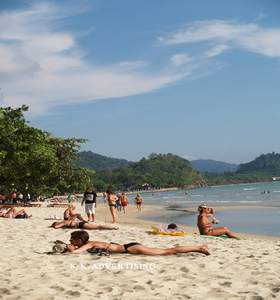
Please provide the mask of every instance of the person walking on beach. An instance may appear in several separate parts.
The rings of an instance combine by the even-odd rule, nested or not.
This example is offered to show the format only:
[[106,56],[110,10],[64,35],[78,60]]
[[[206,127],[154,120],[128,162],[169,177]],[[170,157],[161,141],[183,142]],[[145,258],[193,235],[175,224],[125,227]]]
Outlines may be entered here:
[[138,213],[139,212],[141,212],[142,206],[144,203],[144,202],[141,196],[139,195],[141,194],[137,194],[136,198],[135,196],[135,201],[134,201],[137,206]]
[[76,218],[80,220],[81,221],[86,221],[81,215],[81,214],[76,213],[76,214],[74,213],[75,207],[72,203],[69,208],[67,208],[64,212],[64,220],[75,220]]
[[[205,235],[216,236],[225,235],[231,238],[239,238],[231,232],[227,227],[222,227],[212,228],[213,223],[214,224],[218,224],[218,220],[217,220],[211,216],[215,214],[214,208],[212,207],[207,207],[207,205],[203,204],[201,204],[198,208],[199,213],[197,221],[197,225],[200,233],[201,235]],[[213,220],[211,223],[208,219],[209,216],[213,218]]]
[[88,217],[88,221],[90,221],[90,217],[94,223],[95,217],[95,208],[97,208],[98,199],[95,191],[93,191],[92,187],[88,187],[85,192],[84,195],[81,205],[82,207],[84,202],[85,202],[85,211]]
[[120,196],[121,205],[123,208],[123,212],[126,213],[128,202],[129,204],[128,199],[125,194],[126,193],[122,193],[121,198]]
[[197,246],[179,246],[171,248],[164,249],[160,248],[149,248],[135,242],[129,243],[122,245],[116,243],[110,242],[89,241],[89,234],[85,231],[75,231],[71,233],[70,242],[67,246],[68,251],[72,253],[81,253],[85,251],[89,251],[94,247],[98,248],[105,249],[110,253],[120,253],[139,254],[152,256],[159,255],[173,255],[179,253],[183,253],[196,252],[201,253],[206,255],[210,255],[207,245]]
[[118,198],[113,192],[113,191],[109,189],[106,193],[107,193],[108,202],[109,208],[113,218],[113,223],[117,223],[117,216],[116,209],[117,211],[117,206],[116,201],[117,203]]

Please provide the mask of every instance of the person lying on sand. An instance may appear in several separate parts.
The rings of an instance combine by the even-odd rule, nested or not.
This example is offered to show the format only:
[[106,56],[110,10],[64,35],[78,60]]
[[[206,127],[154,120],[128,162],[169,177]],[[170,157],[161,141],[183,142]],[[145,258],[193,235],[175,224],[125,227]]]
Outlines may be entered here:
[[90,251],[93,247],[97,247],[106,249],[110,253],[121,253],[140,254],[153,256],[154,255],[171,255],[179,253],[183,253],[196,252],[201,253],[206,255],[210,255],[209,249],[208,249],[207,245],[197,246],[181,246],[170,248],[165,249],[157,248],[149,248],[135,242],[122,245],[116,243],[110,242],[89,241],[89,234],[85,231],[75,231],[71,233],[70,242],[67,246],[68,251],[72,253],[80,253],[86,251]]
[[58,222],[54,222],[50,227],[55,228],[53,229],[64,228],[68,228],[73,229],[71,228],[88,229],[93,229],[100,230],[104,229],[114,230],[118,230],[118,227],[106,225],[99,225],[91,224],[86,221],[81,222],[77,222],[72,220],[64,220],[66,221]]
[[10,208],[5,214],[0,208],[0,217],[7,218],[31,218],[32,216],[33,215],[28,215],[26,211],[24,210],[26,209],[19,210],[21,211],[16,212],[16,208],[14,207]]
[[75,210],[75,206],[74,205],[70,205],[70,207],[65,210],[64,215],[64,220],[75,220],[76,218],[80,220],[81,221],[85,222],[86,220],[80,215],[82,214],[75,214],[73,211]]
[[201,235],[219,236],[224,235],[225,235],[231,238],[239,238],[231,232],[227,227],[222,227],[212,228],[212,224],[218,224],[218,219],[217,221],[214,217],[212,222],[209,221],[207,217],[212,217],[215,213],[213,207],[207,207],[207,205],[203,204],[201,204],[198,208],[199,213],[197,221],[197,225]]

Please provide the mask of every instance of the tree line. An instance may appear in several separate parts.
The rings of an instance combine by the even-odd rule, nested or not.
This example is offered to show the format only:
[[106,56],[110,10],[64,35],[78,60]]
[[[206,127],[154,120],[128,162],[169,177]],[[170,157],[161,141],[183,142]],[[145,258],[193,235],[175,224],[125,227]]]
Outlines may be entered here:
[[[93,165],[99,167],[95,170],[91,169],[87,155],[82,154],[82,166],[78,158],[79,150],[82,144],[89,140],[77,138],[69,138],[65,139],[52,137],[51,133],[29,126],[23,114],[29,109],[25,104],[19,108],[13,109],[9,107],[0,109],[0,194],[10,196],[14,190],[25,195],[29,193],[33,199],[40,195],[49,196],[62,193],[72,193],[84,191],[87,186],[93,186],[96,191],[102,192],[108,189],[125,191],[134,190],[169,188],[193,188],[220,185],[271,181],[273,176],[280,176],[280,155],[273,153],[261,156],[247,164],[241,164],[236,172],[227,172],[223,174],[211,173],[201,173],[194,169],[189,161],[172,153],[164,154],[152,153],[147,159],[143,158],[138,162],[134,163],[123,160],[112,159],[107,160],[101,155],[94,155],[96,161]],[[102,161],[106,163],[106,167],[102,167]]]

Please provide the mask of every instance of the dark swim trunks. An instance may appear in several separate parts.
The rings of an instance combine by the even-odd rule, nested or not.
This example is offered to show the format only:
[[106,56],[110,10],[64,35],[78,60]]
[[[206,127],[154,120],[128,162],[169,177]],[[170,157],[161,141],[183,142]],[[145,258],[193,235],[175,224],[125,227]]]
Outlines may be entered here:
[[79,222],[79,226],[78,224],[79,229],[83,229],[84,224],[89,223],[85,221],[83,222]]
[[64,220],[68,220],[70,218],[64,218]]
[[132,243],[124,244],[125,252],[126,253],[128,253],[128,250],[127,252],[128,248],[129,248],[136,245],[142,245],[140,243],[134,242],[130,242]]

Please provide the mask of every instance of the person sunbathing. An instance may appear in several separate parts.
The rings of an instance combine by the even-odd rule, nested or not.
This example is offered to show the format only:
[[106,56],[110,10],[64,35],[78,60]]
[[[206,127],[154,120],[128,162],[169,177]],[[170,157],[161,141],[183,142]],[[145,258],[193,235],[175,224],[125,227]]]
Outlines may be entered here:
[[[218,220],[217,220],[212,216],[216,213],[215,212],[213,207],[207,207],[207,205],[203,204],[201,204],[198,208],[199,213],[197,221],[197,225],[201,235],[219,236],[224,235],[225,235],[231,238],[239,238],[231,232],[227,227],[222,227],[212,228],[212,224],[218,224]],[[208,219],[208,217],[212,217],[214,221],[210,222]]]
[[10,208],[6,213],[4,212],[0,209],[0,217],[7,218],[31,218],[32,216],[33,215],[28,215],[26,211],[24,210],[26,209],[19,210],[21,211],[16,212],[16,208],[14,207]]
[[71,233],[70,242],[67,246],[68,251],[72,253],[80,253],[85,251],[89,251],[94,247],[106,249],[110,253],[122,253],[139,254],[152,256],[157,255],[171,255],[179,253],[183,253],[196,252],[201,253],[206,255],[210,255],[207,245],[197,246],[181,246],[170,248],[165,249],[157,248],[149,248],[142,245],[138,243],[134,242],[122,245],[116,243],[110,242],[89,241],[89,234],[85,231],[75,231]]
[[83,222],[87,221],[81,216],[81,214],[76,213],[76,215],[73,211],[75,210],[75,206],[74,205],[70,205],[70,207],[65,210],[64,213],[64,220],[75,220],[76,218]]
[[55,222],[49,227],[51,227],[55,229],[62,228],[67,228],[71,229],[75,228],[84,229],[106,230],[118,230],[118,228],[114,226],[104,225],[97,225],[88,223],[87,221],[79,222],[72,220],[65,220],[61,222]]

